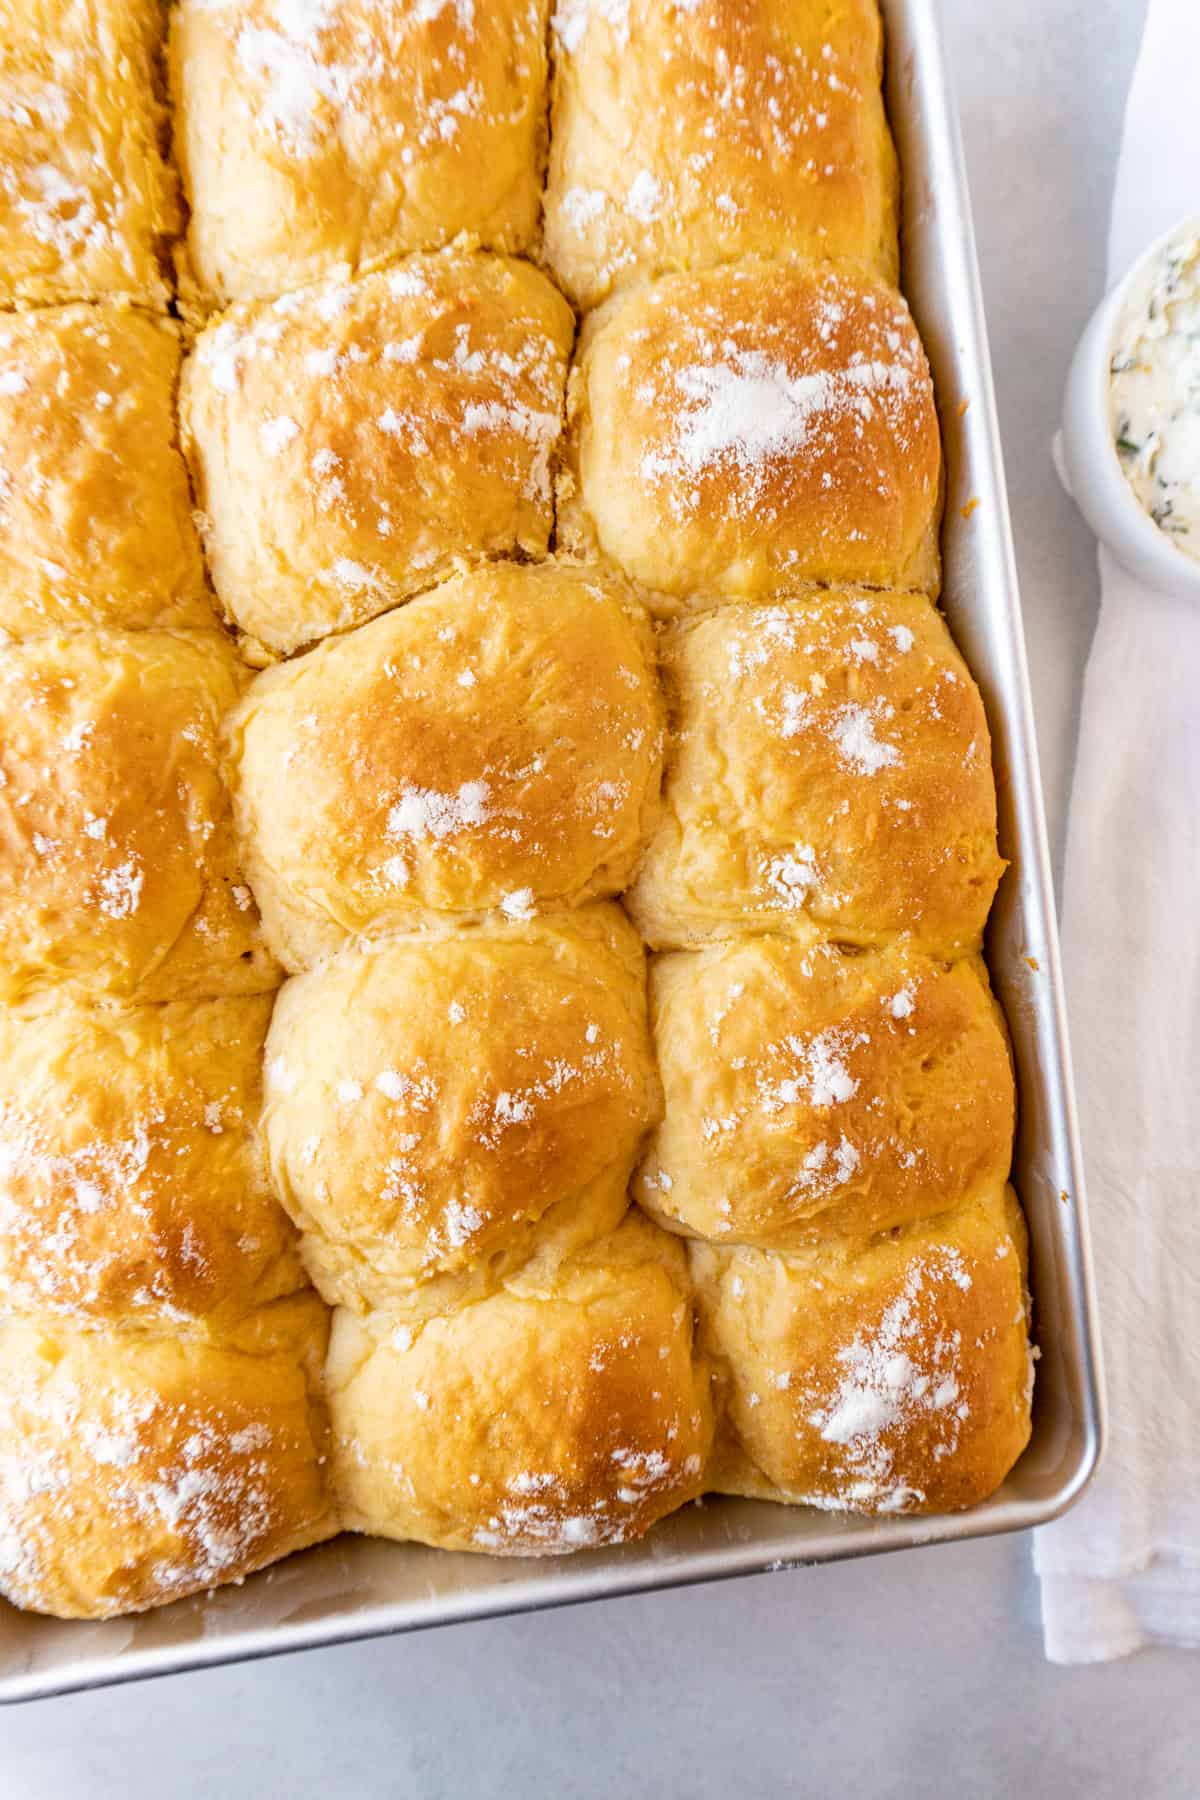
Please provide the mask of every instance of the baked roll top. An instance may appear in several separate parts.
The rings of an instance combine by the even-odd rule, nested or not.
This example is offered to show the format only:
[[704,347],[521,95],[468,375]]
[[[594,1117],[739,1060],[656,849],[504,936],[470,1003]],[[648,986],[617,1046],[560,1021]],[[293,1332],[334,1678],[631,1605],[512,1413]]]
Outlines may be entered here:
[[1002,1017],[991,995],[981,960],[937,964],[899,945],[859,955],[760,937],[659,959],[652,968],[653,1026],[667,1104],[634,1188],[643,1206],[670,1229],[714,1240],[788,1251],[879,1231],[949,1209],[1004,1182],[1010,1163],[1015,1104],[1013,1077]]
[[235,1315],[306,1285],[291,1223],[270,1190],[257,1129],[261,1100],[261,1062],[272,999],[265,995],[145,1007],[101,1006],[57,995],[51,1006],[0,1009],[0,1308],[93,1321],[100,1325],[174,1328]]
[[304,1255],[325,1299],[414,1319],[487,1293],[536,1255],[547,1264],[616,1226],[625,1210],[628,1178],[644,1132],[659,1112],[659,1089],[647,1030],[642,946],[617,907],[603,907],[565,916],[553,925],[534,922],[434,939],[399,939],[348,952],[287,983],[279,996],[267,1050],[265,1127],[276,1188],[304,1233]]
[[1012,1190],[1000,1188],[953,1213],[870,1239],[842,1239],[791,1257],[694,1243],[689,1249],[702,1320],[701,1341],[716,1361],[725,1411],[709,1484],[721,1491],[863,1513],[944,1512],[974,1505],[995,1491],[1028,1442],[1033,1368],[1028,1336],[1025,1225]]
[[881,95],[882,33],[876,0],[852,0],[833,9],[823,0],[631,0],[620,6],[560,0],[553,23],[555,63],[550,161],[545,206],[545,254],[571,297],[587,308],[614,288],[671,270],[699,268],[755,256],[844,257],[893,282],[897,277],[896,163]]
[[222,721],[244,684],[245,674],[230,645],[218,635],[99,632],[59,635],[0,648],[0,1002],[68,983],[98,994],[156,1001],[265,991],[279,979],[261,937],[252,893],[237,871],[229,797],[222,775],[219,736]]
[[287,968],[299,970],[350,939],[495,911],[517,919],[541,905],[571,905],[617,892],[626,884],[657,805],[663,723],[649,627],[643,609],[620,583],[593,572],[548,563],[534,568],[499,563],[451,580],[423,599],[257,678],[230,722],[240,845],[272,945]]
[[162,269],[179,222],[174,183],[159,151],[166,120],[155,90],[155,67],[165,26],[160,0],[0,0],[0,305],[40,305],[70,300],[121,296],[164,311],[170,294]]
[[276,295],[342,265],[354,267],[397,253],[436,247],[465,232],[496,249],[521,252],[531,244],[538,222],[544,135],[547,0],[446,0],[445,4],[398,3],[394,0],[315,0],[301,7],[283,0],[183,0],[173,13],[170,65],[177,145],[191,216],[188,244],[193,276],[203,293],[221,300]]
[[0,1582],[0,1591],[16,1605],[65,1618],[101,1618],[143,1610],[231,1581],[334,1533],[337,1524],[325,1486],[327,1424],[319,1389],[329,1314],[311,1292],[266,1308],[221,1336],[80,1331],[56,1321],[10,1317],[0,1321]]
[[657,1520],[700,1494],[713,1433],[708,1366],[693,1353],[691,1297],[681,1248],[632,1213],[618,1231],[545,1279],[523,1282],[411,1331],[382,1317],[336,1312],[326,1373],[332,1426],[334,1479],[344,1522],[351,1528],[447,1548],[505,1555],[550,1555],[637,1539]]
[[62,627],[214,626],[185,466],[177,444],[174,401],[181,357],[176,327],[121,305],[73,305],[0,318],[0,629],[19,638]]
[[522,262],[456,253],[413,259],[350,284],[334,282],[265,305],[236,307],[201,335],[182,381],[182,423],[216,589],[232,620],[275,652],[285,652],[368,619],[464,563],[506,553],[544,556],[552,525],[551,460],[560,432],[566,366],[574,329],[570,308],[545,278]]
[[667,629],[661,652],[673,732],[662,815],[628,901],[645,938],[661,948],[760,930],[864,945],[904,932],[915,946],[941,957],[977,948],[1003,866],[996,844],[997,813],[988,727],[980,694],[939,613],[920,595],[834,590],[767,604],[730,606]]
[[912,587],[935,593],[939,582],[940,441],[931,379],[919,336],[901,295],[869,277],[842,268],[750,262],[700,273],[672,275],[619,296],[586,321],[569,389],[569,464],[561,485],[559,545],[610,560],[656,593],[664,612],[703,599],[761,596],[812,581]]

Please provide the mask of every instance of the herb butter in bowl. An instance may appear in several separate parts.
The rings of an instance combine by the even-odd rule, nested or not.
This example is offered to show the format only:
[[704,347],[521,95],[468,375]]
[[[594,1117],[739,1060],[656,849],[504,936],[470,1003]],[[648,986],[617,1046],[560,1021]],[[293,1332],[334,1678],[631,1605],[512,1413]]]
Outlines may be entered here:
[[1161,591],[1200,598],[1200,218],[1191,218],[1157,241],[1100,303],[1080,341],[1067,381],[1061,438],[1062,467],[1070,490],[1097,535],[1130,571]]

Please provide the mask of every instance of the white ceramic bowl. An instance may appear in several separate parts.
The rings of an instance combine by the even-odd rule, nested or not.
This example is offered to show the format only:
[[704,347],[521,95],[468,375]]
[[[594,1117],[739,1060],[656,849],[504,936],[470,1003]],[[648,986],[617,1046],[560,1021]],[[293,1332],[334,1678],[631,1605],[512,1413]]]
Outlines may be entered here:
[[1109,414],[1110,363],[1118,320],[1129,291],[1151,262],[1177,236],[1200,229],[1200,218],[1184,219],[1154,242],[1099,304],[1082,336],[1069,371],[1064,397],[1060,438],[1056,445],[1061,475],[1094,532],[1126,569],[1157,590],[1178,596],[1200,599],[1200,563],[1178,548],[1144,511],[1125,478],[1113,437]]

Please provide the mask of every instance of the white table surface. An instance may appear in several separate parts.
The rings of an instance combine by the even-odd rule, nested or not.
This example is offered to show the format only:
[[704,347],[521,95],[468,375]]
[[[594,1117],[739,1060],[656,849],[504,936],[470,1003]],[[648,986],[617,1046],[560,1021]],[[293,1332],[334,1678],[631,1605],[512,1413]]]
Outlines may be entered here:
[[[0,1715],[0,1794],[11,1800],[304,1800],[414,1795],[439,1800],[632,1794],[653,1797],[895,1796],[1088,1794],[1092,1800],[1166,1800],[1198,1791],[1200,1656],[1161,1652],[1097,1669],[1056,1670],[1043,1663],[1028,1541],[1015,1537],[384,1641],[27,1706]],[[1048,452],[1066,358],[1102,282],[1107,214],[1123,107],[1145,0],[943,0],[964,122],[1004,432],[1052,831],[1059,843],[1076,728],[1079,682],[1098,600],[1092,543],[1053,478]]]

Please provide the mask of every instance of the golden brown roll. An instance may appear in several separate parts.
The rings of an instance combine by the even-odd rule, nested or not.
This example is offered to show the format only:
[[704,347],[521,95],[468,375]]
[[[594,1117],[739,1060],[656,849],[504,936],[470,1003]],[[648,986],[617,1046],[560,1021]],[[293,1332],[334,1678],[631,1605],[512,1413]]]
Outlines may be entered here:
[[663,612],[705,599],[761,597],[815,580],[937,590],[939,578],[940,441],[932,385],[921,342],[903,299],[893,289],[846,269],[748,263],[701,273],[674,275],[619,296],[586,321],[569,387],[568,467],[560,481],[559,546],[589,557],[601,554],[656,593]]
[[950,955],[977,948],[1004,864],[998,853],[996,801],[987,722],[979,692],[937,611],[920,595],[818,590],[785,602],[731,606],[667,627],[660,644],[673,733],[664,786],[664,808],[627,902],[648,942],[670,948],[761,930],[868,945],[900,932],[931,955]]
[[162,310],[170,297],[162,268],[179,221],[174,185],[159,150],[165,115],[155,90],[155,66],[165,25],[160,0],[0,0],[0,305],[56,303],[63,300],[123,296]]
[[108,1326],[158,1324],[169,1329],[195,1320],[217,1320],[299,1289],[307,1282],[290,1222],[270,1191],[257,1126],[261,1100],[261,1057],[272,1004],[269,995],[147,1007],[103,1006],[56,995],[49,1007],[0,1010],[0,1308],[89,1319]]
[[224,0],[183,0],[174,11],[169,55],[177,150],[191,210],[189,255],[199,287],[222,300],[275,295],[343,265],[354,268],[389,255],[438,246],[465,232],[497,250],[521,251],[531,243],[538,220],[544,140],[547,0],[432,0],[397,5],[396,0]]
[[634,1185],[637,1199],[668,1228],[717,1241],[787,1251],[882,1230],[951,1209],[973,1194],[1002,1185],[1010,1166],[1015,1103],[1012,1071],[1003,1022],[980,959],[936,964],[898,944],[861,955],[762,937],[657,959],[651,977],[653,1024],[665,1094],[665,1111]]
[[572,298],[589,307],[616,286],[677,269],[694,269],[756,255],[846,258],[893,282],[897,276],[896,161],[881,96],[882,33],[876,0],[847,0],[832,9],[825,0],[628,0],[620,6],[561,0],[554,23],[556,61],[549,173],[545,204],[545,253]]
[[147,1608],[243,1578],[247,1573],[333,1534],[337,1527],[326,1489],[326,1419],[319,1389],[329,1314],[311,1291],[253,1314],[222,1336],[83,1331],[48,1319],[0,1318],[0,1512],[0,1591],[19,1606],[65,1618],[102,1618]]
[[0,646],[0,1003],[70,981],[97,994],[151,1001],[261,992],[279,978],[264,946],[252,894],[237,871],[229,797],[221,773],[218,738],[222,719],[244,685],[244,674],[229,644],[219,635],[97,632]]
[[348,952],[285,984],[278,999],[267,1050],[265,1127],[276,1190],[304,1233],[304,1255],[314,1281],[327,1301],[416,1318],[488,1293],[535,1254],[551,1261],[615,1227],[625,1210],[628,1178],[643,1134],[659,1113],[659,1091],[646,1020],[642,945],[618,908],[609,905],[563,916],[557,923],[494,928],[441,939],[396,939]]
[[58,627],[109,625],[131,627],[216,625],[208,597],[185,465],[177,447],[174,411],[181,348],[173,325],[122,306],[75,305],[0,318],[0,629],[20,638]]
[[709,1484],[721,1491],[857,1512],[940,1512],[970,1507],[995,1491],[1029,1440],[1033,1364],[1028,1338],[1025,1226],[1015,1195],[1002,1187],[948,1215],[865,1240],[839,1240],[788,1258],[756,1250],[689,1246],[702,1320],[701,1341],[716,1361],[726,1410]]
[[380,1316],[336,1312],[326,1373],[333,1437],[334,1480],[344,1523],[352,1529],[444,1547],[506,1555],[549,1555],[637,1539],[658,1519],[701,1493],[712,1436],[708,1367],[693,1354],[691,1299],[682,1249],[632,1213],[615,1233],[546,1280],[523,1282],[411,1331]]
[[237,306],[202,334],[184,372],[181,403],[185,447],[191,464],[215,586],[232,620],[274,651],[285,652],[373,617],[464,563],[501,554],[545,555],[553,517],[550,464],[561,426],[564,383],[574,324],[564,299],[537,270],[512,260],[453,252],[409,261],[351,284],[331,282],[270,304]]
[[272,946],[288,969],[302,969],[353,937],[478,916],[492,908],[519,919],[541,904],[573,905],[619,891],[626,883],[657,806],[663,722],[644,610],[620,583],[597,573],[549,563],[534,567],[498,563],[447,582],[434,593],[256,679],[230,724],[239,842]]

